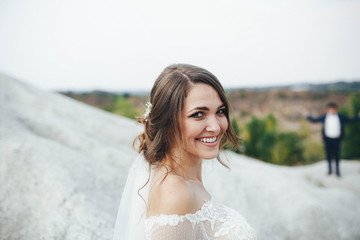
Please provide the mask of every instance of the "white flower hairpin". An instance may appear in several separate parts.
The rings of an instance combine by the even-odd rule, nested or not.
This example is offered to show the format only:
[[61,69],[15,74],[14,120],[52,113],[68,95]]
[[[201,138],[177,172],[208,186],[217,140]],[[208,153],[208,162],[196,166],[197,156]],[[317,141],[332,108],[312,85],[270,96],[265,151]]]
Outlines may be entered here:
[[146,122],[147,121],[148,121],[149,114],[151,113],[152,104],[148,101],[147,103],[146,101],[145,107],[146,105],[146,110],[143,116]]

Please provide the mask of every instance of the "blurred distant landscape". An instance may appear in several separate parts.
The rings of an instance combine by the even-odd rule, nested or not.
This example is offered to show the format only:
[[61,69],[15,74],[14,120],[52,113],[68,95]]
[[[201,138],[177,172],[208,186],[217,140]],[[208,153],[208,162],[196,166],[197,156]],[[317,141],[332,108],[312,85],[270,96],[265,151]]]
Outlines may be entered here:
[[[321,124],[310,124],[303,118],[303,111],[308,110],[314,118],[326,112],[326,104],[330,102],[337,102],[340,111],[350,117],[354,117],[360,110],[360,80],[352,82],[339,82],[323,84],[304,84],[258,88],[252,88],[226,89],[231,106],[232,126],[243,139],[244,143],[242,148],[235,151],[269,162],[282,165],[301,165],[316,162],[324,159],[323,147],[321,140]],[[108,92],[102,91],[80,92],[67,91],[60,93],[103,110],[134,119],[144,113],[145,104],[149,97],[149,92]],[[342,158],[349,159],[360,159],[360,150],[355,146],[360,146],[360,123],[348,124],[343,145]]]

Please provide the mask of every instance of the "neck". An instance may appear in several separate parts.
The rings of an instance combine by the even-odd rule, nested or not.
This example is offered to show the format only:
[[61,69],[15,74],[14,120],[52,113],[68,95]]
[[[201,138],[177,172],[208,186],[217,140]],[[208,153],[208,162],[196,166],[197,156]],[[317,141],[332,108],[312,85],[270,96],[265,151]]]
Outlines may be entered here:
[[193,180],[202,182],[202,159],[196,158],[192,158],[186,154],[182,154],[180,157],[180,154],[176,154],[166,159],[165,164],[166,165],[170,167],[174,173],[182,177],[187,180]]

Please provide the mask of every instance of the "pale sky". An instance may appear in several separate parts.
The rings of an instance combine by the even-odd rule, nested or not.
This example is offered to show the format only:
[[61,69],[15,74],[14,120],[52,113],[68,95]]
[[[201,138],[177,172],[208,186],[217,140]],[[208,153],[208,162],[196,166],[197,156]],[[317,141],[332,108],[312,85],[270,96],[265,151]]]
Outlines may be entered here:
[[86,90],[99,89],[111,91],[136,90],[150,90],[153,83],[164,67],[173,63],[189,63],[203,67],[214,73],[225,87],[250,87],[288,84],[305,82],[310,83],[333,82],[340,79],[350,81],[360,79],[360,0],[354,0],[184,0],[180,1],[164,0],[21,0],[0,0],[0,72],[7,74],[48,90]]

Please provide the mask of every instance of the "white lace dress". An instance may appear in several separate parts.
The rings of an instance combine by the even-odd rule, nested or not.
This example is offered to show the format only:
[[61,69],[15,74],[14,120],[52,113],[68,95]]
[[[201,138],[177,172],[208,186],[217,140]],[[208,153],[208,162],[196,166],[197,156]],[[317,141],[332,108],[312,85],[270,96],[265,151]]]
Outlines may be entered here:
[[209,200],[203,204],[202,208],[193,214],[181,215],[162,215],[150,217],[145,220],[146,234],[146,240],[228,240],[253,240],[257,238],[254,231],[244,218],[236,211],[219,203],[214,200]]

